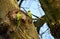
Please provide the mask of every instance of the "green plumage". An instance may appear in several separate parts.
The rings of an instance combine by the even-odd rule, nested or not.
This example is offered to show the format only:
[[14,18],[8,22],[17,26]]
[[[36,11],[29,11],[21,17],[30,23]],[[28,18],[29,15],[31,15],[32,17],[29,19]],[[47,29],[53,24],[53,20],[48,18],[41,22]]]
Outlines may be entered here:
[[23,16],[19,13],[17,13],[16,16],[16,20],[20,20],[22,17]]
[[16,16],[17,28],[19,32],[20,30],[21,23],[22,15],[23,14],[18,13],[17,12]]
[[29,10],[28,12],[28,16],[32,18],[32,14]]

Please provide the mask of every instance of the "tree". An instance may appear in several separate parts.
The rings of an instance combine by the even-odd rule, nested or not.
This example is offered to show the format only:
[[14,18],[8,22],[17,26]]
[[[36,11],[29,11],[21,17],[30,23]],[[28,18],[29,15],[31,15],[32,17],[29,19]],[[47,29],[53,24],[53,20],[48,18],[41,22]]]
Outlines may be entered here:
[[[39,39],[37,32],[31,18],[26,14],[24,13],[26,12],[21,11],[19,8],[18,3],[17,5],[17,0],[0,0],[0,39]],[[21,25],[20,24],[19,29],[18,31],[17,24],[15,18],[15,17],[18,12],[21,13],[22,17],[21,22],[20,21]]]
[[[39,0],[41,4],[42,9],[45,11],[45,16],[42,18],[46,21],[43,22],[46,22],[50,28],[51,30],[52,35],[56,38],[59,39],[60,39],[59,36],[60,38],[60,30],[59,32],[60,28],[60,0]],[[42,24],[43,24],[43,23],[42,22]]]

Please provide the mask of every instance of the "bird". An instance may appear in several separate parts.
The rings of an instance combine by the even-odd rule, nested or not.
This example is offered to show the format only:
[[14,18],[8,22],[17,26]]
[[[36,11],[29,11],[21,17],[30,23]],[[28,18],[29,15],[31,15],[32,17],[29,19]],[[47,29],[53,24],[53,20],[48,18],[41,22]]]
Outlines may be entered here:
[[30,10],[29,10],[27,14],[28,16],[32,18],[32,14]]
[[19,32],[20,30],[21,23],[22,15],[19,11],[16,15],[16,16],[17,28]]

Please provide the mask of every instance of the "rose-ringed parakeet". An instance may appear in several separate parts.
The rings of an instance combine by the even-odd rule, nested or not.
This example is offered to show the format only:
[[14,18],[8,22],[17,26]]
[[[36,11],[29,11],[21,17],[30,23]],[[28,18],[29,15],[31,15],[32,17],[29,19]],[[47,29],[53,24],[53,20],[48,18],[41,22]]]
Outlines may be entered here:
[[32,14],[29,10],[27,15],[32,18]]
[[18,12],[16,15],[16,16],[17,28],[19,32],[20,30],[21,23],[22,15],[22,14]]
[[29,23],[32,23],[32,12],[31,14],[30,9],[27,14],[30,18],[28,20]]

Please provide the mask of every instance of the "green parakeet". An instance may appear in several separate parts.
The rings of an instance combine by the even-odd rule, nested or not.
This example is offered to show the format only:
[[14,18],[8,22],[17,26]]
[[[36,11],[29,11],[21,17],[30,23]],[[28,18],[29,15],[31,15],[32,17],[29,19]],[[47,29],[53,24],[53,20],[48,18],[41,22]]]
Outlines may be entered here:
[[17,12],[16,16],[17,28],[19,32],[20,30],[21,23],[22,15],[23,14],[18,13]]
[[29,10],[28,12],[28,16],[32,18],[32,14]]
[[20,20],[22,18],[22,14],[18,13],[16,15],[16,20]]

